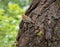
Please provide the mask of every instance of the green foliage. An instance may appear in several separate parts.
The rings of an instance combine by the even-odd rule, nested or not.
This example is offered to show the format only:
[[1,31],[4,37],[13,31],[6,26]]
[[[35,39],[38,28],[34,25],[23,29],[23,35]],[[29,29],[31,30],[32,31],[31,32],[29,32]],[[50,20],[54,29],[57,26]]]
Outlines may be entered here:
[[41,37],[45,34],[43,33],[45,32],[41,31],[36,34]]
[[[20,22],[21,22],[21,15],[25,13],[26,10],[24,9],[24,6],[27,6],[30,2],[28,1],[28,3],[27,4],[24,3],[24,0],[23,1],[22,0],[0,0],[0,47],[12,47],[13,42],[14,43],[15,40],[18,32],[19,27],[18,27]],[[23,2],[24,5],[22,5],[22,2]],[[19,2],[19,1],[22,1],[22,2]],[[27,1],[25,1],[26,3]],[[30,0],[31,1],[31,0]]]

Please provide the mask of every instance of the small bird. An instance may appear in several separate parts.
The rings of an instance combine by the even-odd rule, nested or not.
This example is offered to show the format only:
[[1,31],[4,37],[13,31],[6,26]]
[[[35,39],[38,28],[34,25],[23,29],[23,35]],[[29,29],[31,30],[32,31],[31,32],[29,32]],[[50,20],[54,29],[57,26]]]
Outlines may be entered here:
[[31,18],[25,15],[22,15],[22,20],[25,22],[34,22]]

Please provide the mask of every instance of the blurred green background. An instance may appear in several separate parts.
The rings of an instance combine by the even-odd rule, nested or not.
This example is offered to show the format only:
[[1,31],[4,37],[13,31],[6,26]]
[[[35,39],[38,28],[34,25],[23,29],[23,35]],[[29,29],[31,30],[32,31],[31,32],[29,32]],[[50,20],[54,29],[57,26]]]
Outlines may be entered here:
[[26,9],[28,8],[30,3],[31,3],[32,0],[0,0],[0,47],[12,47],[12,45],[16,39],[17,34],[19,29],[19,24],[21,21],[21,15],[25,13]]

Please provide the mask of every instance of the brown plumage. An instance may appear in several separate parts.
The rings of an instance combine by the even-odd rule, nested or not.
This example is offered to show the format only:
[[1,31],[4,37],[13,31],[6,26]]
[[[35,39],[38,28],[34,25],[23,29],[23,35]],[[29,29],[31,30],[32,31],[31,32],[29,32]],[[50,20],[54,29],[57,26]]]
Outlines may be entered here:
[[31,18],[25,15],[22,15],[22,20],[25,22],[34,22]]

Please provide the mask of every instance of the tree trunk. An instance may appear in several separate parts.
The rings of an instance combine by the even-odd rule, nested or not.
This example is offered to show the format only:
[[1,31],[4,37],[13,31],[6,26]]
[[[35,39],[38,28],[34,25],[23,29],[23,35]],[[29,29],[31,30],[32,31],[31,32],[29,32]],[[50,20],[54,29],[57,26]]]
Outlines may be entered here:
[[60,47],[60,1],[58,0],[33,0],[30,6],[26,12],[25,15],[32,19],[32,21],[35,21],[33,22],[25,22],[23,19],[19,26],[20,28],[18,35],[16,41],[17,39],[18,45],[18,47]]

